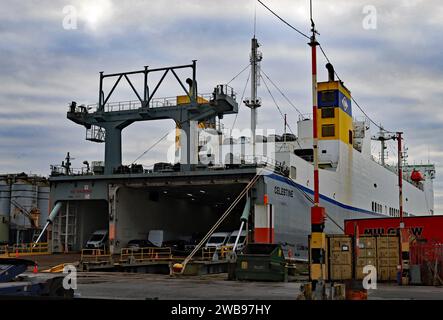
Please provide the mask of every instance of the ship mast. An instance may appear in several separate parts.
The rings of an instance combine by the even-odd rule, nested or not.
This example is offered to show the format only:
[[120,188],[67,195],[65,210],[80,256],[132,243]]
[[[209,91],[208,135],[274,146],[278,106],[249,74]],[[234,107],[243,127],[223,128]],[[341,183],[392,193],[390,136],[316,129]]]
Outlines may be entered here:
[[317,32],[315,28],[315,24],[312,15],[312,0],[310,3],[310,10],[311,30],[312,34],[309,45],[311,48],[312,76],[312,88],[313,110],[313,143],[314,177],[314,207],[319,207],[319,175],[318,152],[318,136],[317,107],[318,102],[317,99],[317,59],[317,47],[319,44],[316,39]]
[[256,136],[257,114],[257,108],[261,106],[261,99],[257,97],[257,89],[259,84],[260,74],[260,68],[259,64],[262,59],[262,54],[258,50],[259,44],[257,40],[254,36],[251,40],[251,54],[250,58],[251,70],[251,97],[244,101],[247,107],[251,108],[251,130],[252,148],[254,163],[256,162]]
[[385,137],[384,133],[385,133],[382,127],[381,126],[380,135],[381,147],[381,151],[380,155],[381,163],[384,167],[385,165],[385,159],[386,159],[385,155],[385,151],[387,147],[386,146]]
[[386,131],[380,124],[380,130],[377,135],[373,136],[371,139],[376,141],[380,141],[381,142],[380,161],[381,165],[385,167],[387,156],[387,154],[385,150],[387,149],[386,145],[386,141],[389,140],[393,140],[395,137],[392,135],[386,135]]

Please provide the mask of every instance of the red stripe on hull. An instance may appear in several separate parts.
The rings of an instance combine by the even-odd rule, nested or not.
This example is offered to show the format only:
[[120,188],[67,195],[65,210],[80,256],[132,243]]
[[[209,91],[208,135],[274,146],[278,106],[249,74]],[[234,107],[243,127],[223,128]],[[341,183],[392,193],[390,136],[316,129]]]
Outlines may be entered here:
[[273,243],[274,241],[274,229],[268,228],[255,228],[255,243]]

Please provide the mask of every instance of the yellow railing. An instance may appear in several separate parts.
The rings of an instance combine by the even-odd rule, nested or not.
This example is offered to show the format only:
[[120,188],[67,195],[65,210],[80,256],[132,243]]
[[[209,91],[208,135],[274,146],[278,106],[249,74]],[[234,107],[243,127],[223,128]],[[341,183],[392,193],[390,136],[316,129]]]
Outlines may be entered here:
[[221,250],[214,247],[210,247],[208,248],[202,248],[202,260],[213,260],[213,258],[216,252],[219,256],[219,258],[221,254]]
[[0,246],[0,256],[2,256],[7,255],[8,251],[8,247],[7,245],[4,245]]
[[104,250],[102,249],[82,249],[81,254],[81,262],[94,263],[103,263],[108,262],[106,263],[111,263],[112,259],[111,255]]
[[231,246],[225,245],[227,246],[222,246],[221,251],[221,258],[223,258],[223,259],[227,257],[228,253],[229,253],[233,251],[233,246]]
[[49,254],[49,248],[48,243],[24,243],[22,244],[15,244],[11,246],[8,245],[0,246],[0,255],[10,257],[15,257],[32,255],[36,255]]
[[215,253],[217,252],[219,261],[227,258],[228,253],[232,252],[233,246],[222,246],[222,247],[218,249],[214,247],[204,248],[202,250],[202,260],[213,260]]
[[166,248],[148,247],[143,248],[138,248],[140,249],[132,248],[121,248],[120,261],[124,262],[132,259],[139,262],[142,261],[149,261],[168,260],[172,259],[172,255],[171,248],[165,247]]

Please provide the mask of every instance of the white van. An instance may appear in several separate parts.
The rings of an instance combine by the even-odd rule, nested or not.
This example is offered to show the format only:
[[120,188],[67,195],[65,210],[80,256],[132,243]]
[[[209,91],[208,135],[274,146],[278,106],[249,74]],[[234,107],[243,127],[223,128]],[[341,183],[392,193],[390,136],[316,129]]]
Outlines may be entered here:
[[108,239],[108,231],[106,230],[96,230],[96,231],[92,233],[92,234],[87,242],[85,247],[88,249],[105,249],[107,245]]
[[[247,231],[242,229],[236,249],[237,252],[242,251],[246,243],[247,235]],[[226,246],[228,246],[233,247],[235,243],[237,236],[239,233],[239,231],[237,230],[231,233],[229,238],[227,242],[226,241]]]
[[216,232],[218,233],[213,233],[206,243],[205,248],[214,248],[221,249],[221,247],[225,245],[228,239],[231,234],[230,232]]

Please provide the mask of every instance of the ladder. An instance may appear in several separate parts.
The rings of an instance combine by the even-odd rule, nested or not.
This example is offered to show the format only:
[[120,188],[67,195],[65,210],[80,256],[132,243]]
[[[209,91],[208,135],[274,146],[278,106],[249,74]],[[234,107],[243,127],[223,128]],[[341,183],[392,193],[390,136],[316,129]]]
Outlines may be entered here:
[[68,252],[74,249],[77,242],[77,230],[78,208],[76,204],[71,202],[68,202],[58,216],[54,220],[52,235],[52,246],[53,252]]

